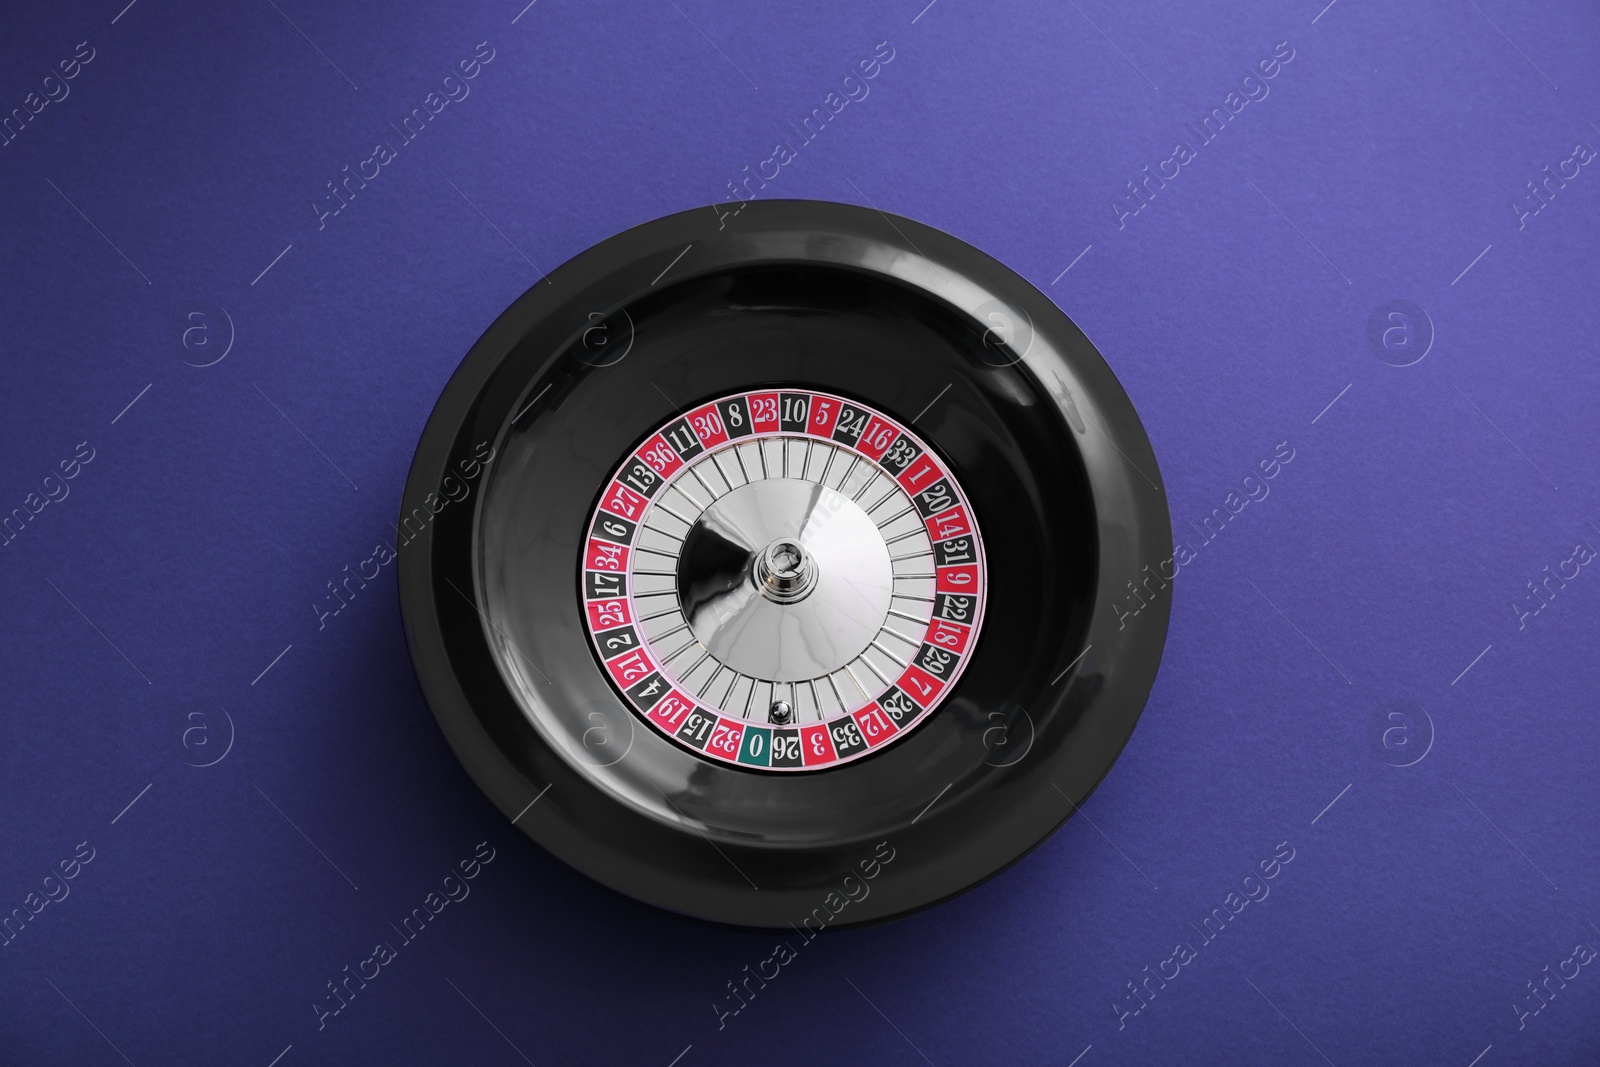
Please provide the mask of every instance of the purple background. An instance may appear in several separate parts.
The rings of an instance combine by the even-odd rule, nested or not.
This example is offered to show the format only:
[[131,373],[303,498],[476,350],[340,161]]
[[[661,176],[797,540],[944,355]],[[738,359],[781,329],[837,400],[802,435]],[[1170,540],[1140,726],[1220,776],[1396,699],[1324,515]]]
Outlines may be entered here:
[[[0,112],[8,113],[85,39],[95,58],[0,154],[4,368],[0,513],[10,513],[84,440],[95,457],[1,552],[0,912],[18,907],[83,840],[96,858],[0,952],[0,1061],[11,1063],[642,1063],[1240,1063],[1594,1064],[1600,1033],[1600,965],[1585,968],[1519,1030],[1515,1005],[1581,941],[1600,949],[1600,789],[1596,788],[1599,574],[1586,567],[1520,628],[1512,602],[1584,540],[1600,549],[1595,349],[1600,166],[1586,166],[1520,229],[1510,201],[1581,142],[1600,148],[1600,13],[1575,1],[1532,12],[1507,1],[1200,3],[1143,10],[1104,2],[723,5],[706,1],[371,4],[101,2],[13,9],[0,32]],[[545,270],[639,221],[719,200],[884,40],[895,56],[760,195],[864,202],[941,227],[1005,261],[1053,297],[1096,342],[1139,408],[1162,464],[1177,534],[1198,552],[1176,581],[1168,651],[1146,714],[1121,760],[1079,817],[1014,869],[953,903],[884,927],[823,935],[719,1030],[713,1005],[778,939],[685,921],[624,900],[543,854],[480,797],[441,740],[407,661],[390,568],[319,631],[314,601],[389,537],[408,460],[435,397],[476,336]],[[495,59],[323,230],[310,205],[483,40]],[[320,1032],[313,1003],[485,839],[496,860]],[[1122,229],[1111,201],[1286,39],[1295,58]],[[1436,336],[1421,363],[1395,368],[1367,337],[1373,310],[1396,298],[1424,308]],[[1192,929],[1285,840],[1296,857],[1210,945]],[[1194,528],[1285,440],[1296,457],[1208,544]],[[1117,999],[1183,941],[1199,956],[1119,1030]]]

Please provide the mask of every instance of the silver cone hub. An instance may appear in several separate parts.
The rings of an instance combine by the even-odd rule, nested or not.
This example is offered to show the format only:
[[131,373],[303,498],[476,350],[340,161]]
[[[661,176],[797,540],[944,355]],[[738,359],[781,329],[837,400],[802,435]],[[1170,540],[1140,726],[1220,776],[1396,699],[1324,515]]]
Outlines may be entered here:
[[733,671],[777,682],[799,682],[831,674],[859,657],[885,624],[894,590],[894,569],[882,533],[858,504],[832,489],[812,481],[786,478],[751,482],[717,499],[699,516],[685,538],[677,570],[679,599],[691,630],[706,650]]

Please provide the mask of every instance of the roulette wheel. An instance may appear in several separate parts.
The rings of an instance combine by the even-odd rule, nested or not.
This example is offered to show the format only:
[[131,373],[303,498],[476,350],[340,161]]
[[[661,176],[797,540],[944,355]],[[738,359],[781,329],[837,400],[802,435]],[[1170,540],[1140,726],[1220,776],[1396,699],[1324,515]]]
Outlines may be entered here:
[[1089,340],[1041,292],[984,253],[933,228],[859,207],[810,201],[772,201],[671,215],[605,240],[534,285],[487,330],[450,380],[422,435],[402,501],[399,593],[415,667],[444,735],[481,789],[523,832],[576,868],[631,897],[698,918],[746,926],[850,925],[890,918],[958,894],[1016,861],[1068,819],[1120,754],[1149,695],[1165,638],[1168,598],[1149,595],[1172,551],[1168,512],[1151,446],[1128,399]]

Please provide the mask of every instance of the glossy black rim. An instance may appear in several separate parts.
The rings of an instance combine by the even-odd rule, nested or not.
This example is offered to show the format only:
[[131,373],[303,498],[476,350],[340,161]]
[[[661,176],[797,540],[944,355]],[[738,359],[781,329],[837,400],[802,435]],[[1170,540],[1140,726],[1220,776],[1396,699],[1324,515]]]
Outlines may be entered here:
[[[993,259],[941,231],[870,210],[816,201],[751,202],[735,217],[707,208],[646,223],[590,249],[529,290],[479,340],[446,387],[421,439],[402,502],[399,586],[408,639],[422,686],[451,746],[481,788],[518,828],[576,868],[631,897],[699,918],[750,926],[851,925],[887,919],[955,895],[1006,867],[1050,835],[1102,779],[1127,741],[1150,692],[1164,643],[1169,599],[1158,596],[1131,618],[1126,597],[1172,559],[1170,524],[1155,458],[1132,406],[1094,347],[1044,295]],[[947,460],[969,493],[983,529],[991,574],[985,629],[954,695],[907,738],[871,757],[813,774],[781,777],[708,762],[661,737],[625,706],[589,647],[572,589],[573,568],[600,485],[645,430],[704,400],[763,385],[793,385],[860,399],[912,427]],[[872,861],[871,891],[848,903],[842,879],[860,880]]]

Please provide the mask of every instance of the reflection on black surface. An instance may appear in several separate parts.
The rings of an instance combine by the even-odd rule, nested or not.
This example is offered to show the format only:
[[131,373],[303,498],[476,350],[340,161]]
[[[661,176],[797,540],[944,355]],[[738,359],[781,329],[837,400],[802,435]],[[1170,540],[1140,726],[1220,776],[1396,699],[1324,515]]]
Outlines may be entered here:
[[686,537],[678,565],[678,591],[681,608],[693,627],[699,625],[698,615],[703,610],[711,610],[717,600],[740,589],[746,582],[757,546],[747,545],[738,532],[716,520],[716,516],[708,516],[706,521],[696,523]]

